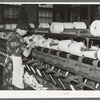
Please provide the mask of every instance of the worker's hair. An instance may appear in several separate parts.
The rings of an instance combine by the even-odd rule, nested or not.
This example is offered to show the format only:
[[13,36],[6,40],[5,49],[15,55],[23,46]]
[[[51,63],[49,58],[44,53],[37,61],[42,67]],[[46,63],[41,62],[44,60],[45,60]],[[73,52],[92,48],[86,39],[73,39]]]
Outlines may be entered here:
[[18,21],[16,29],[18,28],[22,30],[30,30],[31,28],[28,22],[29,21],[23,20],[19,20],[21,21]]

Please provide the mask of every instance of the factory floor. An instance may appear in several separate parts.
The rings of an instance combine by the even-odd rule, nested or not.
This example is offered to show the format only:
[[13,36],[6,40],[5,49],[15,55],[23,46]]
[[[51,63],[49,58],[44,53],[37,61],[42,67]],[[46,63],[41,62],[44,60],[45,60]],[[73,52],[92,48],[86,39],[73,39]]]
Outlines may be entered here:
[[[61,88],[59,87],[54,86],[54,85],[47,81],[42,79],[43,78],[37,77],[39,76],[35,76],[39,83],[43,85],[43,87],[46,87],[48,91],[49,90],[61,90]],[[25,83],[25,88],[22,90],[36,90],[34,89],[28,85],[26,84]],[[2,79],[0,79],[0,90],[2,90]]]
[[[47,81],[43,79],[38,76],[35,76],[35,77],[37,80],[39,84],[44,85],[42,86],[47,88],[47,90],[61,90],[61,88],[54,85]],[[29,85],[25,84],[25,89],[23,90],[36,90],[34,89],[29,86]]]

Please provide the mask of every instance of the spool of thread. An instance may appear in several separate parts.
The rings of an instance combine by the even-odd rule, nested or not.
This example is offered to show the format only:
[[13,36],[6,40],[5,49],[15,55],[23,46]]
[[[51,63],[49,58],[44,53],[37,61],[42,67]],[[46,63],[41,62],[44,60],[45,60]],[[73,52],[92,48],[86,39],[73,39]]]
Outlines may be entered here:
[[53,39],[49,38],[47,40],[46,46],[47,48],[51,48],[51,44],[53,41]]
[[69,23],[71,22],[67,23],[63,23],[64,27],[64,29],[73,29],[74,28],[73,23]]
[[43,44],[45,40],[45,38],[40,38],[42,39],[38,39],[37,44],[38,46],[43,47]]
[[54,38],[51,44],[51,49],[58,50],[58,48],[59,40],[55,39]]
[[50,44],[52,43],[53,39],[49,39],[51,38],[47,39],[43,42],[43,47],[51,49],[51,45]]
[[90,58],[97,59],[97,51],[85,51],[84,54],[84,56]]
[[58,46],[59,48],[59,50],[67,52],[69,52],[69,47],[72,41],[73,40],[64,40],[60,41]]
[[90,26],[90,31],[93,36],[100,36],[100,20],[95,20],[95,22],[94,20]]
[[39,26],[39,28],[50,28],[50,27],[49,23],[40,23]]
[[59,33],[63,32],[64,28],[64,27],[63,23],[57,22],[53,22],[51,25],[50,29],[51,33]]
[[75,55],[82,56],[84,55],[84,53],[83,49],[86,49],[86,47],[84,43],[82,42],[78,42],[74,41],[70,44],[69,49],[70,53]]
[[85,23],[83,22],[73,22],[73,25],[75,29],[87,29],[87,27]]

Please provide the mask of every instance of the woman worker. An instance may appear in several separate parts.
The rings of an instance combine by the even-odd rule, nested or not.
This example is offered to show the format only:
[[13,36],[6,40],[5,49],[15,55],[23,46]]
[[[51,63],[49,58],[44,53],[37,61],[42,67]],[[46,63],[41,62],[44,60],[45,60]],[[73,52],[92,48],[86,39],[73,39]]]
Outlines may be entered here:
[[26,47],[25,42],[22,36],[24,36],[30,28],[30,27],[27,21],[20,20],[17,25],[16,30],[9,38],[7,41],[7,45],[6,43],[7,49],[7,53],[8,57],[6,58],[5,65],[3,71],[3,89],[6,90],[19,90],[24,89],[23,77],[24,71],[24,67],[22,65],[22,55],[26,57],[28,57],[30,55],[32,48],[36,47],[35,46],[33,42],[27,49],[27,45]]

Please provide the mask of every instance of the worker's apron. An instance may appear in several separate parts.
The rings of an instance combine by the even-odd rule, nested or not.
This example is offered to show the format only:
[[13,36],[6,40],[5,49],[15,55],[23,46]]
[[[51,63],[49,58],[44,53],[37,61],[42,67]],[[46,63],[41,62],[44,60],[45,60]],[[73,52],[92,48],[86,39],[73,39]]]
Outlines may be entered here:
[[19,88],[23,89],[24,87],[23,78],[24,70],[24,66],[22,64],[22,58],[17,56],[10,56],[11,60],[12,58],[13,66],[13,70],[12,75],[13,73],[12,80],[12,85],[13,85]]

